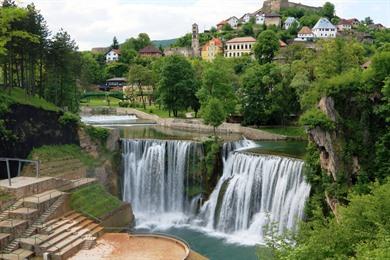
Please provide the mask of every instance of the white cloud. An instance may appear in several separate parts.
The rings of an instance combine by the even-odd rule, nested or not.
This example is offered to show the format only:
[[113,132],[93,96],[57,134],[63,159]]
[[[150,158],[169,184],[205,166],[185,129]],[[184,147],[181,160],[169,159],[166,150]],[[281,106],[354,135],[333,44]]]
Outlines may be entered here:
[[[166,5],[163,1],[153,0],[143,1],[135,0],[31,0],[39,8],[47,21],[50,29],[55,32],[62,28],[69,32],[79,45],[81,50],[86,50],[94,47],[110,45],[113,36],[117,36],[121,42],[130,37],[135,37],[141,32],[147,32],[152,39],[166,39],[178,37],[190,31],[192,22],[197,22],[201,30],[209,28],[224,19],[233,15],[240,16],[247,12],[252,12],[262,7],[262,1],[254,0],[195,0],[184,4],[177,0],[169,0]],[[349,17],[356,16],[361,20],[366,16],[371,16],[376,20],[382,18],[379,22],[389,25],[386,17],[390,17],[390,1],[384,0],[373,1],[363,0],[334,0],[338,15]],[[316,0],[301,0],[297,2],[320,6],[326,1]],[[377,6],[372,4],[377,1]]]

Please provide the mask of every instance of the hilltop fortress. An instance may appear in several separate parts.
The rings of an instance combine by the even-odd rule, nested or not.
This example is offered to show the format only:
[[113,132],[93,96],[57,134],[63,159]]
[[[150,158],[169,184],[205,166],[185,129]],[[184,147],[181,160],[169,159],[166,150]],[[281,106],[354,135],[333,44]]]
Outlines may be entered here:
[[318,11],[322,8],[321,7],[317,7],[309,6],[298,3],[289,2],[288,0],[267,0],[265,1],[264,1],[262,9],[258,11],[260,11],[264,13],[279,13],[281,9],[285,8],[289,8],[293,7],[307,9],[314,11]]

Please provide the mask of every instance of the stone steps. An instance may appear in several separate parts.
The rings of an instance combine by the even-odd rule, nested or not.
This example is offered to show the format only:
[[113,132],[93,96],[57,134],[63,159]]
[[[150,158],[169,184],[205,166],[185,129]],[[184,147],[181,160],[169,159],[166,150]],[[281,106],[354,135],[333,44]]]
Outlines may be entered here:
[[7,209],[2,212],[1,211],[0,217],[0,221],[4,220],[9,218],[9,212],[17,209],[22,206],[23,202],[22,200],[19,200],[16,202]]
[[0,254],[0,258],[2,259],[9,260],[16,260],[27,259],[33,255],[34,253],[33,251],[22,249],[18,249],[11,252],[12,253],[4,254]]
[[23,199],[23,203],[24,207],[33,208],[40,210],[41,210],[49,205],[65,193],[57,190],[50,190],[34,196],[27,197]]

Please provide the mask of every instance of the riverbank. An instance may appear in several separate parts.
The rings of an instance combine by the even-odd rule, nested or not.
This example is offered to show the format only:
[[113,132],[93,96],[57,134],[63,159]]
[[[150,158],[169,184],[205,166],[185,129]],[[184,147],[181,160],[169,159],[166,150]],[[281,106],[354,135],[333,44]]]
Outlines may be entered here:
[[[201,119],[187,119],[165,118],[161,118],[156,115],[149,114],[133,108],[110,108],[108,112],[120,115],[134,115],[140,119],[153,121],[158,125],[165,127],[174,129],[206,133],[213,133],[213,127],[204,124]],[[241,126],[240,124],[228,123],[224,123],[216,129],[219,134],[239,134],[251,140],[266,141],[300,140],[303,138],[297,137],[292,137],[269,132],[253,128]],[[81,107],[81,114],[91,114],[94,112],[94,108],[90,107]]]

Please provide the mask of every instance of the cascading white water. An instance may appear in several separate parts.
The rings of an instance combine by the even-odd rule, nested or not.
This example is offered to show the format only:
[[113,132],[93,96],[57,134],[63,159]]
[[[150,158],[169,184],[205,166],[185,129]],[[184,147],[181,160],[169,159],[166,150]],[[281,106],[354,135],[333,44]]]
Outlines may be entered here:
[[119,124],[125,124],[134,123],[137,119],[138,118],[134,115],[93,115],[89,116],[81,116],[81,121],[86,124],[97,125],[101,125],[114,124],[112,125]]
[[230,234],[236,234],[240,236],[253,239],[257,237],[256,241],[261,243],[264,229],[268,224],[277,223],[277,230],[280,234],[287,229],[293,230],[295,228],[297,221],[302,219],[305,202],[310,192],[310,185],[306,183],[302,172],[303,162],[299,160],[281,157],[264,155],[252,155],[241,153],[235,153],[230,155],[224,166],[224,172],[215,189],[212,193],[208,201],[202,207],[200,215],[203,219],[207,228]]
[[191,169],[190,161],[194,160],[197,150],[198,144],[186,141],[141,140],[123,140],[124,182],[123,197],[124,201],[130,202],[134,210],[135,214],[144,218],[154,218],[160,214],[166,214],[175,213],[181,216],[191,210],[190,205],[185,193],[185,186],[189,178],[188,173]]
[[258,146],[254,142],[247,140],[225,143],[222,150],[222,157],[224,161],[223,175],[208,200],[202,206],[199,213],[196,213],[203,200],[201,193],[188,199],[187,191],[191,180],[189,176],[191,170],[196,164],[200,145],[193,142],[184,141],[138,140],[123,140],[124,182],[123,199],[132,204],[139,226],[144,227],[157,226],[166,228],[176,224],[187,224],[195,228],[200,228],[228,235],[237,239],[232,241],[246,244],[261,243],[265,227],[271,223],[277,223],[277,230],[280,234],[287,229],[294,230],[297,221],[303,218],[303,211],[305,202],[310,192],[310,186],[306,183],[302,172],[303,162],[300,160],[276,156],[244,154],[244,150]]

